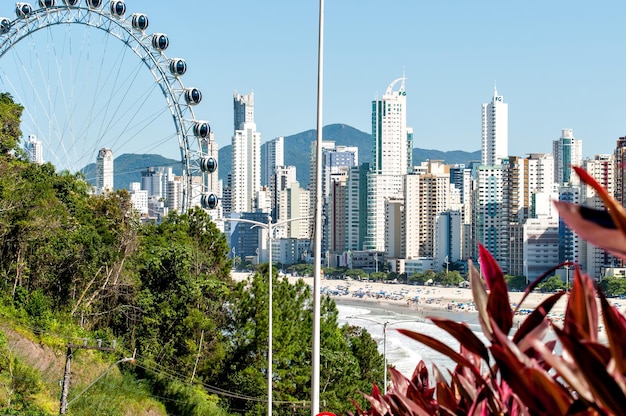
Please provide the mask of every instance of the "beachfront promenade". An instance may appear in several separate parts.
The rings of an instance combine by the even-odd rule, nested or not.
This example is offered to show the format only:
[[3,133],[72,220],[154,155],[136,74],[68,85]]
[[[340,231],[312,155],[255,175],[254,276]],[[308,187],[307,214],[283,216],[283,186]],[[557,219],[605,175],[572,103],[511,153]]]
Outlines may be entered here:
[[[394,313],[417,317],[440,316],[450,316],[452,320],[475,321],[476,316],[471,289],[467,288],[427,286],[400,284],[323,279],[321,283],[322,288],[326,288],[325,292],[335,299],[338,303],[367,306],[373,303],[390,310]],[[526,298],[519,310],[533,310],[551,294],[548,293],[537,293],[533,292]],[[549,317],[557,324],[563,319],[568,296],[564,295],[552,309]],[[512,308],[516,307],[523,296],[523,292],[509,292],[509,298]],[[304,280],[306,284],[313,285],[313,277],[303,277],[285,276],[291,283],[295,283],[298,279]],[[609,299],[610,303],[618,307],[623,315],[626,311],[626,301]],[[233,273],[233,280],[244,280],[250,273]],[[523,320],[526,314],[520,313],[515,318],[516,322]],[[468,319],[459,319],[466,314]],[[363,296],[354,294],[363,292]],[[391,296],[381,296],[383,293]]]

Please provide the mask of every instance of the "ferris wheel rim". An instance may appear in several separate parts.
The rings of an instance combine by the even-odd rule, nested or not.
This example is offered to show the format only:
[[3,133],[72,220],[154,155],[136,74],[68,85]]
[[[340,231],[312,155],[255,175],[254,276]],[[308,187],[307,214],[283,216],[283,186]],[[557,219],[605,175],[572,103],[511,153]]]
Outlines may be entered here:
[[[105,1],[86,0],[86,6],[75,0],[76,5],[61,5],[43,6],[40,0],[38,9],[32,8],[29,3],[16,2],[16,18],[12,20],[0,16],[0,59],[23,39],[40,30],[54,26],[79,24],[98,29],[119,40],[141,60],[152,74],[164,97],[174,122],[180,151],[183,176],[182,187],[182,212],[186,211],[193,206],[192,200],[193,176],[201,176],[200,200],[205,195],[204,172],[202,166],[206,165],[207,156],[203,151],[203,141],[209,141],[210,127],[208,122],[196,119],[192,106],[198,103],[202,95],[198,88],[186,88],[180,78],[186,71],[186,64],[183,58],[168,58],[162,50],[153,45],[153,38],[157,36],[167,36],[162,33],[154,32],[147,35],[147,16],[142,13],[133,13],[130,17],[118,16],[106,12]],[[145,16],[145,28],[134,27],[134,19],[138,16]],[[23,6],[31,7],[30,13],[20,16],[18,9]],[[126,3],[122,1],[109,1],[112,10],[114,3]],[[184,71],[176,72],[182,64]]]

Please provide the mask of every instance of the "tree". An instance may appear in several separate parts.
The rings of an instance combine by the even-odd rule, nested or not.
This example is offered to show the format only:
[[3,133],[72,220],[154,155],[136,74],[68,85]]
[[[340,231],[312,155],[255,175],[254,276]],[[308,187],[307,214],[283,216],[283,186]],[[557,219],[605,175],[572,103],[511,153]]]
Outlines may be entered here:
[[23,107],[15,102],[10,94],[6,93],[0,93],[0,157],[4,157],[11,152],[16,151],[18,148],[19,140],[22,135],[20,128],[21,119],[21,115],[23,111]]
[[622,277],[610,276],[605,276],[600,283],[600,286],[604,291],[607,295],[612,297],[619,296],[626,294],[626,279]]
[[[160,224],[147,227],[141,231],[139,249],[132,262],[140,283],[135,306],[141,313],[126,331],[133,335],[130,345],[149,359],[175,369],[179,373],[191,377],[197,357],[201,358],[198,364],[196,379],[210,378],[220,370],[225,346],[223,327],[226,323],[226,315],[223,306],[231,287],[229,250],[223,234],[218,230],[205,212],[197,208],[183,215],[172,213]],[[204,339],[199,353],[200,338]]]
[[377,271],[379,272],[374,272],[370,274],[370,279],[376,281],[382,281],[386,278],[387,274],[388,273],[381,271]]
[[446,273],[445,271],[440,271],[442,272],[437,273],[434,279],[435,282],[445,286],[458,286],[458,284],[464,280],[460,273],[458,271],[454,271]]
[[[291,412],[291,405],[310,400],[311,353],[312,333],[312,289],[301,280],[294,284],[273,275],[273,396],[275,401],[283,403],[282,413]],[[227,332],[231,334],[230,347],[225,360],[228,364],[218,379],[227,381],[221,387],[247,396],[266,397],[267,376],[268,298],[267,267],[262,267],[263,275],[258,273],[250,277],[248,281],[240,282],[232,293],[229,301],[231,317]],[[335,303],[330,297],[323,297],[321,305],[321,345],[320,398],[327,408],[338,412],[351,409],[349,398],[355,397],[356,391],[366,391],[375,382],[379,382],[382,376],[382,357],[377,353],[376,344],[369,334],[356,329],[340,328],[337,323],[338,313]],[[230,399],[231,409],[245,409],[245,414],[261,414],[266,410],[265,403],[254,403],[244,400]],[[309,409],[299,409],[304,415]]]
[[360,269],[350,269],[346,270],[345,275],[352,278],[359,279],[367,277],[368,275],[364,270]]
[[560,277],[556,276],[552,276],[545,281],[541,283],[537,286],[539,290],[547,292],[555,292],[561,290],[565,290],[566,287],[564,282],[562,281]]
[[508,287],[511,290],[516,290],[520,291],[525,289],[527,285],[525,276],[517,276],[505,275],[504,277]]

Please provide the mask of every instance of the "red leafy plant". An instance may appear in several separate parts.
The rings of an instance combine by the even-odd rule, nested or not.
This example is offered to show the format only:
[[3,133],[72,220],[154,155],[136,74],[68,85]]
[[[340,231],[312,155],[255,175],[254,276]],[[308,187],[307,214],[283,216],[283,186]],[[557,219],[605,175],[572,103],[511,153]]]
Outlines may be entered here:
[[[357,408],[358,415],[563,415],[626,415],[626,320],[615,307],[610,306],[602,291],[596,288],[593,280],[576,267],[563,322],[556,323],[547,315],[565,293],[556,293],[548,297],[527,316],[516,331],[512,331],[514,315],[537,284],[557,268],[571,263],[559,265],[529,285],[515,310],[511,309],[503,272],[491,254],[480,245],[480,271],[469,261],[469,277],[480,324],[488,346],[466,324],[440,318],[429,318],[433,323],[453,336],[460,344],[460,351],[456,351],[437,339],[414,331],[402,329],[398,331],[452,359],[457,366],[445,376],[434,364],[432,381],[425,363],[421,360],[410,379],[393,368],[389,369],[393,385],[384,395],[375,385],[372,394],[366,396],[372,408],[366,409]],[[570,228],[589,241],[626,260],[626,210],[583,170],[575,168],[582,180],[595,189],[604,201],[607,211],[598,211],[563,202],[555,202],[561,216]],[[605,339],[599,339],[599,319],[604,323]],[[554,338],[546,341],[548,330],[554,331]]]

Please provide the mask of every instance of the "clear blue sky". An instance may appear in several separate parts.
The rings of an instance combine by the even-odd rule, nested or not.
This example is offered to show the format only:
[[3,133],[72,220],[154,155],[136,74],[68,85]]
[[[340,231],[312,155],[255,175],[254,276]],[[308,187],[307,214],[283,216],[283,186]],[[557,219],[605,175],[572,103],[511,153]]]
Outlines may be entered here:
[[[414,146],[427,149],[479,151],[480,145],[481,104],[490,101],[495,83],[509,106],[509,154],[523,155],[530,152],[551,152],[551,142],[559,137],[562,128],[573,128],[575,137],[582,139],[584,156],[611,152],[617,138],[626,134],[625,69],[626,39],[623,32],[626,3],[619,1],[511,1],[325,0],[324,124],[344,123],[370,133],[371,101],[405,71],[408,100],[408,125],[414,128]],[[145,12],[150,19],[149,32],[168,33],[171,43],[166,56],[185,58],[189,67],[182,83],[202,89],[204,100],[195,110],[196,118],[209,120],[221,147],[230,144],[233,127],[232,92],[247,93],[254,89],[257,127],[264,141],[316,127],[318,12],[318,0],[245,0],[203,1],[126,0],[128,13]]]

